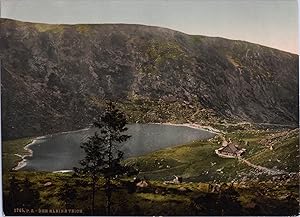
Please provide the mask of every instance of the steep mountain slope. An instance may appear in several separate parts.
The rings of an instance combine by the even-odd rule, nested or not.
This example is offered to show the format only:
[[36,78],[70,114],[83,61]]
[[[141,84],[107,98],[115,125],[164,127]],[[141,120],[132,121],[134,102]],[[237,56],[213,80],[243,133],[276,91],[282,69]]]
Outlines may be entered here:
[[[292,124],[298,124],[298,55],[246,42],[200,36],[194,36],[163,28],[138,25],[114,24],[90,25],[52,25],[27,23],[5,19],[0,19],[0,53],[2,61],[2,126],[4,138],[38,135],[81,128],[88,124],[107,99],[115,100],[129,110],[131,121],[201,121],[205,119],[218,120],[224,119],[235,121],[266,122]],[[161,114],[150,115],[159,110]]]

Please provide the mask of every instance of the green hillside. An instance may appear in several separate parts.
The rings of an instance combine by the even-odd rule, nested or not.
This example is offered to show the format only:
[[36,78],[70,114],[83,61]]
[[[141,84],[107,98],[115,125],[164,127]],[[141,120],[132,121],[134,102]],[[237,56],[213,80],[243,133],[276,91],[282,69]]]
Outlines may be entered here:
[[[115,182],[116,189],[112,197],[113,204],[112,209],[114,215],[257,215],[294,215],[298,213],[299,193],[298,176],[294,173],[285,173],[281,175],[269,175],[255,169],[236,159],[227,159],[218,157],[213,151],[220,146],[221,138],[216,137],[207,141],[199,141],[157,151],[143,156],[127,159],[124,163],[133,164],[140,169],[139,177],[147,179],[148,187],[137,187],[133,193],[129,189],[131,179],[125,178]],[[4,191],[4,201],[9,201],[9,181],[14,175],[21,188],[26,178],[32,183],[32,191],[39,192],[38,209],[52,210],[66,208],[66,202],[61,199],[60,195],[66,184],[71,188],[75,189],[76,195],[72,200],[72,206],[86,215],[91,212],[90,203],[81,203],[91,199],[90,188],[90,179],[77,177],[70,174],[22,171],[8,172],[17,162],[13,153],[25,154],[22,149],[31,139],[19,140],[7,141],[3,143],[3,165],[5,169],[3,177]],[[225,134],[226,139],[230,139],[238,143],[247,150],[244,158],[256,165],[293,172],[298,172],[299,152],[298,129],[289,131],[238,130]],[[101,179],[97,182],[98,190],[96,196],[96,214],[105,215],[105,196],[103,186],[105,180]],[[183,176],[183,183],[178,184],[166,183],[165,180],[171,181],[174,175]],[[4,204],[6,212],[9,208],[9,204]],[[274,146],[272,151],[270,145]]]
[[[151,179],[166,180],[171,180],[174,175],[181,176],[187,181],[212,181],[216,180],[225,181],[238,180],[260,176],[262,178],[269,174],[253,169],[237,159],[220,158],[215,154],[214,150],[220,147],[221,139],[216,138],[208,141],[197,141],[192,143],[157,151],[149,154],[126,160],[127,164],[135,164],[141,171],[140,175]],[[297,172],[299,159],[299,140],[298,129],[291,131],[274,131],[252,130],[239,130],[226,134],[225,137],[237,142],[241,148],[245,148],[246,152],[243,158],[254,164],[276,170],[278,169],[287,172]],[[278,140],[274,139],[274,146],[272,151],[266,143],[276,135]],[[282,140],[279,134],[285,134],[287,138]]]

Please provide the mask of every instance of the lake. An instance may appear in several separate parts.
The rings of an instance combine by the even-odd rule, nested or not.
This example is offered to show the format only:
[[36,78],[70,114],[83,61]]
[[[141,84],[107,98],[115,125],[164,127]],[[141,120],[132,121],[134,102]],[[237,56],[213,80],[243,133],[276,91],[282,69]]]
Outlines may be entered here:
[[[22,170],[54,171],[65,170],[70,170],[75,166],[79,166],[78,161],[84,157],[84,153],[80,147],[81,143],[94,134],[95,129],[85,129],[87,130],[76,131],[46,136],[37,138],[34,142],[34,144],[29,147],[33,152],[32,156],[26,158],[26,165],[20,169]],[[132,136],[127,142],[123,144],[121,148],[125,154],[125,158],[142,155],[151,152],[161,149],[191,142],[197,140],[205,140],[213,137],[216,135],[204,130],[191,128],[186,126],[177,126],[158,124],[129,124],[126,134]]]

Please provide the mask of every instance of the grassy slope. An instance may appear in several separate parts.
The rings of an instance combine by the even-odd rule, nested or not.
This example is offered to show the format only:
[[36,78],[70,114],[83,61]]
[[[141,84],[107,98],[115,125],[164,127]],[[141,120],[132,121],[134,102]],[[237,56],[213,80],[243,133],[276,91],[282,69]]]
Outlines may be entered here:
[[[151,181],[149,187],[141,189],[134,193],[128,194],[124,182],[114,182],[119,189],[112,194],[112,210],[114,215],[210,215],[212,211],[207,208],[200,208],[203,204],[197,200],[205,199],[211,205],[213,210],[217,212],[218,206],[214,207],[214,203],[219,200],[219,193],[211,193],[208,189],[208,185],[204,183],[186,183],[175,185],[170,184],[166,185],[159,181]],[[234,214],[262,214],[269,215],[273,213],[282,214],[292,214],[296,212],[297,208],[297,204],[294,199],[292,204],[286,199],[285,195],[291,195],[295,199],[298,195],[297,180],[286,183],[279,189],[275,188],[279,183],[255,182],[250,181],[246,184],[234,185],[234,189],[238,192],[237,201],[242,207],[242,211]],[[69,185],[74,186],[77,192],[77,197],[74,201],[76,209],[82,209],[85,214],[89,213],[90,205],[90,196],[89,179],[74,177],[70,174],[58,174],[38,172],[26,172],[13,172],[4,176],[4,196],[6,197],[8,193],[8,177],[14,174],[18,180],[24,180],[27,176],[34,186],[40,193],[42,203],[40,208],[61,209],[65,207],[64,202],[60,200],[58,195],[63,184],[67,182]],[[96,206],[97,214],[101,215],[105,215],[105,196],[103,188],[104,180],[98,181],[98,190],[96,196]],[[43,186],[48,182],[52,182],[51,186]],[[159,193],[154,192],[159,189]]]
[[[216,138],[210,141],[199,141],[192,143],[162,150],[127,160],[128,163],[135,164],[141,170],[141,174],[151,179],[168,180],[172,179],[172,175],[180,175],[188,181],[213,181],[213,180],[228,181],[240,178],[254,170],[235,159],[220,158],[213,151],[221,146]],[[239,130],[226,134],[226,137],[238,142],[241,148],[245,148],[248,150],[243,157],[253,163],[259,165],[271,168],[278,168],[290,172],[297,172],[299,159],[298,151],[299,145],[299,138],[298,134],[294,134],[283,141],[278,141],[273,150],[271,150],[261,143],[262,139],[266,138],[275,132],[252,130]],[[217,172],[217,169],[222,169],[223,172]]]
[[[206,205],[201,208],[195,201],[202,198],[213,205],[218,199],[218,194],[208,192],[208,184],[199,182],[218,180],[219,181],[228,181],[237,177],[237,174],[248,173],[251,169],[237,160],[219,158],[213,151],[220,146],[220,140],[216,138],[209,141],[199,141],[162,150],[127,160],[127,163],[134,163],[142,170],[140,175],[153,179],[158,179],[150,182],[150,187],[143,191],[129,194],[124,186],[120,183],[116,183],[119,189],[112,196],[114,214],[141,215],[210,215],[215,208],[208,209]],[[19,140],[3,142],[3,163],[6,170],[3,177],[4,189],[4,196],[8,195],[8,180],[14,173],[18,180],[24,180],[27,176],[39,191],[42,199],[42,208],[64,208],[64,203],[58,199],[58,194],[62,185],[66,182],[76,187],[78,194],[75,204],[76,209],[83,209],[84,213],[88,213],[90,208],[89,180],[73,177],[69,174],[58,174],[38,172],[8,172],[20,158],[14,157],[13,153],[25,154],[23,147],[30,142],[31,138]],[[242,214],[259,215],[277,213],[288,214],[287,209],[295,213],[296,206],[286,199],[286,195],[292,195],[296,199],[299,194],[299,188],[296,182],[281,184],[277,182],[254,182],[248,181],[235,187],[239,194],[238,200],[243,208]],[[284,160],[288,155],[297,153],[298,135],[294,135],[274,146],[274,150],[267,149],[260,141],[270,135],[273,132],[259,131],[237,131],[225,135],[236,141],[240,142],[241,146],[248,149],[245,158],[268,167],[268,157]],[[104,182],[100,180],[98,184],[100,189],[96,196],[96,206],[98,214],[104,214],[105,210],[104,193],[102,187]],[[159,180],[171,180],[173,175],[182,175],[187,183],[176,185],[165,185]],[[289,159],[285,159],[291,172],[297,168],[294,162]],[[52,182],[51,186],[43,186],[47,182]],[[223,173],[216,172],[222,167]],[[160,194],[155,193],[155,189],[159,189]],[[243,141],[249,141],[246,147]],[[196,181],[191,183],[188,181]]]
[[295,133],[290,135],[285,139],[283,141],[279,141],[275,142],[273,150],[266,148],[261,151],[255,155],[249,157],[249,160],[254,163],[257,164],[272,168],[276,168],[290,172],[298,172],[299,170],[299,135],[297,131],[295,135]]
[[[232,178],[236,176],[235,172],[237,168],[242,169],[245,167],[235,159],[229,159],[219,158],[213,151],[220,146],[217,142],[199,141],[192,143],[162,150],[132,159],[127,160],[127,162],[136,164],[137,167],[141,169],[141,175],[151,179],[168,180],[172,179],[174,175],[181,175],[186,180],[208,181],[217,180],[223,180],[228,178]],[[216,171],[220,169],[223,168],[223,174]]]

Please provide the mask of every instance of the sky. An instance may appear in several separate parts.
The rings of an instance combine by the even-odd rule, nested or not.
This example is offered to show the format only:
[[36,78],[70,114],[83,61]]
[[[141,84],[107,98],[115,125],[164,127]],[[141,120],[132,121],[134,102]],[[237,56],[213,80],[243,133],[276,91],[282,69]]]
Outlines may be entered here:
[[0,0],[1,4],[1,17],[33,22],[74,24],[79,23],[124,23],[149,25],[165,27],[180,31],[189,34],[223,37],[231,39],[242,40],[264,45],[293,53],[298,53],[298,11],[297,0]]

